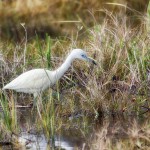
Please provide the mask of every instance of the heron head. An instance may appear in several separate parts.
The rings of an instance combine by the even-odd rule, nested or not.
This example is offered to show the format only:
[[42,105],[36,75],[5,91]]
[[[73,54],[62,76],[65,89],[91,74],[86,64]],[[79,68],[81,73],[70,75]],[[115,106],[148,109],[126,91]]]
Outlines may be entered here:
[[74,49],[72,52],[73,59],[74,58],[78,58],[76,59],[84,60],[90,62],[91,62],[96,65],[96,61],[94,59],[87,56],[86,52],[81,49]]

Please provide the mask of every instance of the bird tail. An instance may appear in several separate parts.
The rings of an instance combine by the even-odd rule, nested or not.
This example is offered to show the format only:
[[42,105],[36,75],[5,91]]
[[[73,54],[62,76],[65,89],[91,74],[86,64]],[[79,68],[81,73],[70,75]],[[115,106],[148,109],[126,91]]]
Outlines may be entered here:
[[7,85],[3,87],[2,90],[8,89]]

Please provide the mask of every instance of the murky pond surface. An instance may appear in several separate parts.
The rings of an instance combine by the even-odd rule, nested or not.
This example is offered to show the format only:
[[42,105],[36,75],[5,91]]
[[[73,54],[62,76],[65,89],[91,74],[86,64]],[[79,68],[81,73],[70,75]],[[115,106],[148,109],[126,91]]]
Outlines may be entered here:
[[[32,149],[35,150],[40,149],[45,150],[49,148],[51,146],[49,145],[48,145],[47,141],[44,135],[45,134],[37,135],[25,133],[21,133],[21,138],[26,139],[32,140],[31,141],[27,146],[28,149]],[[57,147],[62,149],[69,150],[73,150],[76,143],[74,142],[76,141],[72,142],[67,138],[62,136],[58,137],[55,137],[55,148]]]
[[[88,116],[86,117],[80,114],[74,115],[76,116],[66,118],[64,119],[69,120],[70,124],[67,128],[67,124],[62,126],[58,131],[56,131],[54,139],[55,139],[54,145],[56,150],[58,149],[63,150],[86,149],[85,146],[92,137],[102,128],[107,124],[109,124],[108,127],[108,131],[107,136],[111,136],[115,139],[122,138],[126,138],[126,133],[125,135],[124,130],[127,130],[133,120],[136,120],[139,124],[143,124],[146,120],[146,118],[144,117],[135,117],[131,116],[126,117],[122,115],[111,116],[111,117],[106,115],[105,117],[102,117],[95,119],[94,116]],[[23,148],[20,149],[43,150],[51,149],[52,141],[48,142],[46,137],[45,136],[43,131],[38,132],[37,133],[35,128],[34,127],[36,117],[32,114],[34,114],[31,110],[30,108],[22,108],[18,110],[18,120],[20,124],[21,131],[19,135],[19,139],[21,142],[25,142],[28,144]],[[117,134],[113,134],[113,130],[116,126],[120,127],[119,131]],[[13,149],[12,146],[7,147],[7,148],[3,146],[0,148],[5,149]]]

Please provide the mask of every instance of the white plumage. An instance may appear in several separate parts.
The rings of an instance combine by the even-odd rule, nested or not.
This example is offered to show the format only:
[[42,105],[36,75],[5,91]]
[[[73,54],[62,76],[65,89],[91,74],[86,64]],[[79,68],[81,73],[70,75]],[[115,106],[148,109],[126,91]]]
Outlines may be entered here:
[[77,58],[78,59],[94,62],[92,63],[96,64],[94,60],[91,58],[87,57],[86,52],[80,49],[74,49],[69,55],[63,64],[57,69],[53,71],[51,71],[44,69],[34,69],[26,72],[22,74],[9,83],[2,88],[5,89],[9,89],[17,91],[17,92],[30,93],[34,95],[34,97],[37,97],[39,93],[40,93],[49,87],[50,87],[53,85],[61,78],[71,65],[72,61]]
[[53,73],[53,71],[51,71],[43,69],[34,69],[29,71],[28,71],[22,74],[16,78],[4,87],[3,89],[10,89],[18,91],[16,92],[30,93],[34,94],[34,98],[35,97],[41,92],[50,86],[52,86],[54,84],[54,80],[50,80],[53,78],[54,78]]

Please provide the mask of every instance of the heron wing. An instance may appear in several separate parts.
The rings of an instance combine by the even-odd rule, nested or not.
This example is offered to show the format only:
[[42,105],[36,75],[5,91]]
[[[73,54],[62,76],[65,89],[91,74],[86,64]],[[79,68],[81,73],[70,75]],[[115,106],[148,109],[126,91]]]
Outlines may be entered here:
[[16,78],[4,87],[4,89],[12,89],[20,92],[31,93],[32,93],[44,90],[45,89],[53,84],[53,81],[52,72],[44,69],[35,69],[28,71],[22,74]]

